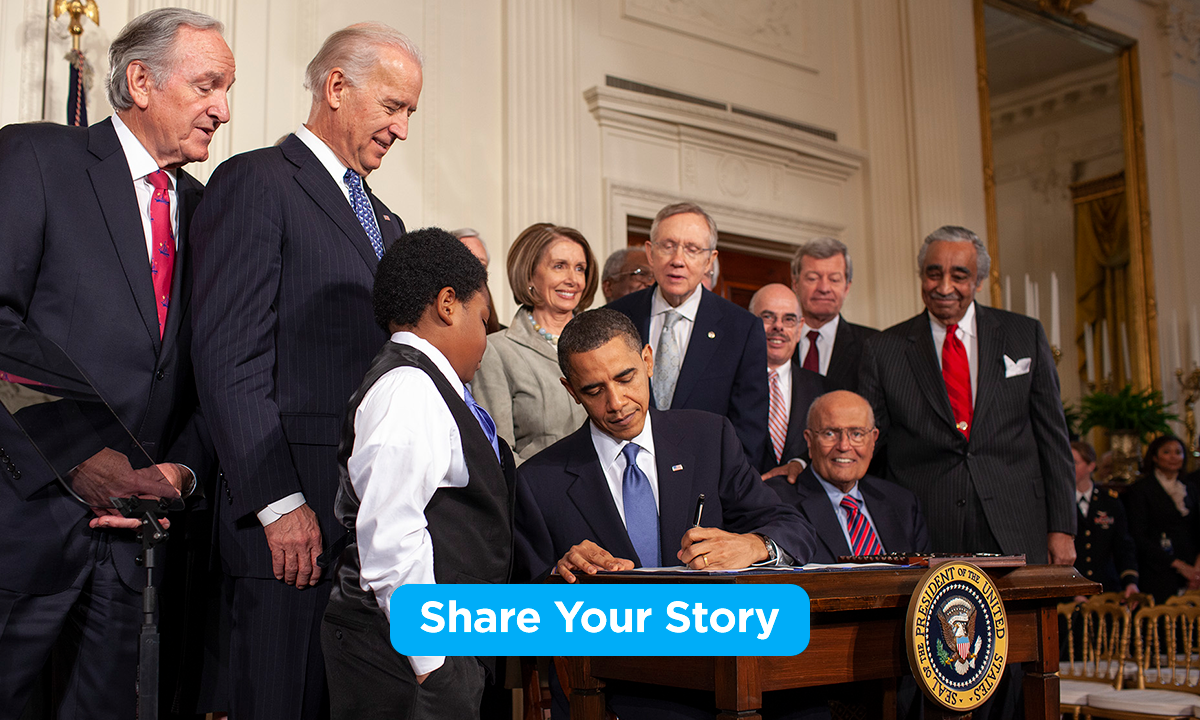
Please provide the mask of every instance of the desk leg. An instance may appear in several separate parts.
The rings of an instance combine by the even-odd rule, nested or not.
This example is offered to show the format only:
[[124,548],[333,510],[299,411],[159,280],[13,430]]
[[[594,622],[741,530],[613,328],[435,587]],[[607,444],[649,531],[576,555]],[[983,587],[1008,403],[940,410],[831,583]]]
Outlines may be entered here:
[[605,720],[606,716],[605,706],[604,683],[591,676],[590,657],[566,657],[568,674],[566,681],[569,687],[570,711],[571,720]]
[[1057,612],[1054,607],[1042,607],[1039,614],[1038,660],[1024,664],[1025,677],[1023,683],[1025,714],[1027,720],[1050,719],[1060,717],[1060,693],[1058,672],[1058,631]]
[[762,693],[758,662],[757,657],[724,657],[717,659],[714,679],[716,704],[719,710],[718,720],[761,720]]

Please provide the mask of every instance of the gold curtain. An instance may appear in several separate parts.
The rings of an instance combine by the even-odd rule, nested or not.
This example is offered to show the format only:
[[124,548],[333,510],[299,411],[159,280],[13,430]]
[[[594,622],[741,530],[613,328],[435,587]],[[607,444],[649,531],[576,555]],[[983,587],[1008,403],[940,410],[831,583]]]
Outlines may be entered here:
[[1113,379],[1119,387],[1133,376],[1132,368],[1124,367],[1120,328],[1131,328],[1128,295],[1131,253],[1124,176],[1122,172],[1116,174],[1071,185],[1075,214],[1076,339],[1078,351],[1081,386],[1086,387],[1086,372],[1085,327],[1091,323],[1094,332],[1095,372],[1098,381],[1103,381],[1103,359],[1105,350],[1102,346],[1101,321],[1108,320],[1108,352],[1111,359]]

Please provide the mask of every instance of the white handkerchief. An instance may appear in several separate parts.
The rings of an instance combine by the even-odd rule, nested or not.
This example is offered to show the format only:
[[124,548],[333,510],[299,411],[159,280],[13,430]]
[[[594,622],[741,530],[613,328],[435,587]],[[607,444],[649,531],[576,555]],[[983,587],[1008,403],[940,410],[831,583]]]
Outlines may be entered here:
[[1022,358],[1015,361],[1006,355],[1004,355],[1005,371],[1005,377],[1009,378],[1029,373],[1031,368],[1031,358]]

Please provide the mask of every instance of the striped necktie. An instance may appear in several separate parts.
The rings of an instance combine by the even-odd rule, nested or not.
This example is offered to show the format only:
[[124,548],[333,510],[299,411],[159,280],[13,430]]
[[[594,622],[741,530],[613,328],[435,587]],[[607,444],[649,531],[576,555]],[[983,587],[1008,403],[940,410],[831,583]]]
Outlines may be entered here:
[[788,418],[785,402],[781,388],[778,374],[776,370],[769,371],[770,394],[769,417],[769,432],[775,457],[778,463],[783,461],[782,457],[787,431]]
[[851,542],[851,555],[857,556],[882,554],[883,548],[874,530],[866,516],[862,512],[857,500],[847,494],[841,501],[841,506],[848,511],[847,526]]

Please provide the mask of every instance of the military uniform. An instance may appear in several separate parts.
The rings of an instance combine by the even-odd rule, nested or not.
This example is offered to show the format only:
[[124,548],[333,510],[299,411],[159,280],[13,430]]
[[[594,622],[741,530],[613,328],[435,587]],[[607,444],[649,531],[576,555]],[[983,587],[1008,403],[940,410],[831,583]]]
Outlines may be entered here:
[[1077,533],[1075,537],[1076,558],[1075,567],[1083,575],[1091,580],[1102,583],[1105,591],[1123,591],[1126,585],[1138,583],[1138,568],[1135,544],[1129,532],[1124,505],[1114,491],[1093,486],[1088,498],[1088,506],[1086,517],[1081,508],[1077,509]]

